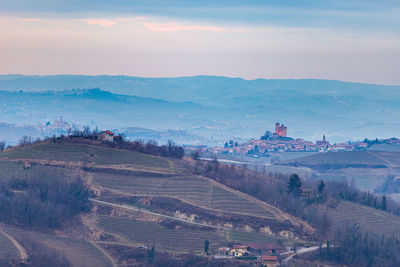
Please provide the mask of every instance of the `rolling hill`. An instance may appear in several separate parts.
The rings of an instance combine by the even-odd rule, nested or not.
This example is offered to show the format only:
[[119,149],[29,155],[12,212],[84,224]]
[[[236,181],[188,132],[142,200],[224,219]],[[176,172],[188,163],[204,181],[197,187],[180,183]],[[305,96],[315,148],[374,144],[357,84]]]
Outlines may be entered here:
[[53,235],[45,234],[34,231],[23,230],[13,227],[2,226],[1,229],[6,232],[22,244],[29,240],[33,240],[45,246],[55,250],[62,254],[75,266],[113,266],[112,261],[99,249],[94,245],[87,241],[70,238],[58,237]]
[[333,225],[357,225],[362,231],[370,233],[374,233],[391,237],[393,236],[399,238],[400,234],[398,230],[400,226],[400,220],[399,216],[392,215],[380,210],[375,209],[368,207],[362,206],[355,203],[345,201],[341,201],[337,207],[328,209],[327,211],[328,217],[332,220]]
[[337,152],[319,153],[294,159],[285,160],[281,160],[278,164],[286,166],[294,166],[311,168],[316,179],[335,180],[344,180],[350,183],[354,182],[357,187],[365,191],[372,191],[379,186],[384,183],[385,179],[390,176],[395,176],[399,175],[400,153],[391,151],[378,151],[373,150],[369,151],[357,151]]
[[[284,212],[273,206],[207,178],[190,174],[178,160],[110,147],[97,141],[75,137],[50,140],[10,149],[0,153],[0,178],[3,182],[20,176],[30,177],[46,172],[59,176],[83,178],[93,191],[93,197],[109,203],[115,202],[123,206],[127,204],[132,205],[127,197],[136,197],[139,201],[150,201],[163,198],[173,203],[165,207],[161,204],[153,215],[141,212],[140,207],[145,211],[148,207],[133,203],[139,207],[136,211],[132,211],[99,203],[94,203],[94,209],[76,230],[64,232],[60,231],[42,233],[34,229],[23,229],[13,226],[5,226],[1,228],[23,245],[25,240],[39,240],[42,245],[54,248],[75,265],[108,266],[113,264],[109,256],[119,252],[113,250],[114,246],[133,247],[156,245],[157,250],[178,253],[190,253],[201,254],[206,239],[214,252],[220,246],[226,246],[233,242],[270,242],[289,245],[302,244],[308,240],[313,230],[307,223]],[[11,253],[13,249],[5,238],[1,242]],[[24,168],[24,161],[31,161],[31,168]],[[190,217],[189,222],[180,219]]]
[[[144,78],[124,76],[79,76],[67,75],[45,76],[32,76],[6,75],[0,77],[0,101],[2,122],[31,125],[42,123],[63,116],[66,120],[77,124],[95,126],[114,129],[132,127],[147,128],[156,131],[183,130],[189,138],[196,136],[214,142],[223,142],[235,137],[246,139],[260,136],[278,120],[289,127],[289,136],[315,140],[325,133],[331,142],[348,141],[349,136],[356,140],[366,138],[385,138],[395,136],[399,131],[397,115],[399,111],[397,104],[400,98],[399,86],[390,86],[323,80],[245,80],[236,78],[205,76],[170,78]],[[386,127],[384,132],[380,129],[383,122]],[[181,141],[191,143],[186,138]],[[86,89],[101,88],[92,90]]]
[[[188,168],[187,162],[194,164],[193,160],[161,157],[123,149],[94,140],[77,137],[67,137],[16,147],[0,153],[0,180],[5,181],[19,175],[30,177],[45,172],[52,173],[66,177],[80,177],[90,186],[93,208],[91,212],[82,217],[80,222],[55,231],[39,231],[35,229],[22,229],[14,225],[2,225],[1,230],[11,236],[24,246],[24,241],[37,240],[44,246],[54,248],[75,265],[108,266],[115,264],[123,264],[121,258],[126,257],[124,250],[155,246],[157,251],[179,254],[193,253],[201,256],[205,240],[209,241],[211,253],[216,253],[216,249],[233,243],[250,242],[271,242],[289,247],[296,246],[315,245],[315,230],[304,221],[285,212],[273,205],[262,201],[209,178],[199,175],[194,175]],[[357,224],[362,231],[390,235],[397,235],[396,228],[400,223],[400,217],[381,211],[345,201],[338,201],[337,206],[322,204],[314,207],[326,213],[332,225]],[[376,154],[358,152],[345,155],[340,153],[323,153],[293,160],[307,164],[347,163],[357,156],[356,164],[381,164],[391,168],[389,163],[398,164],[392,154],[380,152]],[[0,245],[6,249],[0,257],[11,258],[18,257],[18,253],[6,237],[0,234]],[[33,165],[27,169],[23,167],[25,161],[30,161]],[[313,158],[322,155],[319,159]]]

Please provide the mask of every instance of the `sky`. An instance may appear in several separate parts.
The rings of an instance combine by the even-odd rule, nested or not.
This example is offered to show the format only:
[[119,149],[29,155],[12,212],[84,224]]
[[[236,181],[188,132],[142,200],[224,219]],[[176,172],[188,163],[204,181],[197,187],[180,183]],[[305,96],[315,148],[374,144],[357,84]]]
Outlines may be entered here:
[[84,1],[70,0],[0,0],[0,74],[14,73],[44,75],[58,74],[125,75],[148,77],[168,77],[202,75],[219,75],[249,79],[264,78],[306,78],[329,79],[380,84],[400,84],[400,0],[332,0],[328,1],[314,0],[176,0],[172,1],[162,0],[88,0]]

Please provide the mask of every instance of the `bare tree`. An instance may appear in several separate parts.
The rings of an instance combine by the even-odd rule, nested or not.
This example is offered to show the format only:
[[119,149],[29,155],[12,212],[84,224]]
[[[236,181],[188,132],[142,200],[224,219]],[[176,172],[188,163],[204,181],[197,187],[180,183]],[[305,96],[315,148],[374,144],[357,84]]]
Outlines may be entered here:
[[0,151],[3,151],[4,150],[6,145],[5,141],[0,141]]

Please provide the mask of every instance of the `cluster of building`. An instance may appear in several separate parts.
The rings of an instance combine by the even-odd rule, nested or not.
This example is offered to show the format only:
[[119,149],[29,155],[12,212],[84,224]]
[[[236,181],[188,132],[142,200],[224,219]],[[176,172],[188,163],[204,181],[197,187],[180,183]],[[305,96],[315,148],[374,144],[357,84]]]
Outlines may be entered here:
[[44,132],[46,132],[56,134],[63,134],[74,131],[75,130],[80,130],[84,127],[81,127],[70,122],[65,121],[62,116],[57,120],[56,118],[52,123],[50,120],[46,121],[45,125],[41,125],[35,126],[39,129]]
[[260,266],[264,266],[271,267],[279,266],[279,262],[278,255],[282,254],[286,249],[282,246],[271,243],[260,243],[248,242],[250,243],[234,244],[229,247],[222,247],[218,249],[218,257],[233,258],[244,258],[255,259],[255,263]]
[[241,144],[230,142],[226,143],[224,147],[214,147],[208,150],[215,153],[249,154],[258,155],[274,152],[317,152],[340,151],[366,150],[369,146],[367,142],[349,143],[344,143],[332,144],[326,140],[326,136],[324,134],[322,140],[318,140],[314,143],[300,138],[294,139],[287,136],[287,127],[284,125],[277,122],[275,125],[275,132],[273,133],[267,131],[265,135],[259,139],[252,139],[247,142]]

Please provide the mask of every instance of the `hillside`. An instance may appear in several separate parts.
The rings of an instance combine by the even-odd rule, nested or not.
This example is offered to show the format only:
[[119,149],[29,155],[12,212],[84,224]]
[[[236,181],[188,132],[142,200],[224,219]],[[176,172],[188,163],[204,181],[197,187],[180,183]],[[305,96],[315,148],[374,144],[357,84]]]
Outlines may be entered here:
[[[236,243],[253,242],[270,243],[288,248],[312,246],[311,252],[318,248],[316,240],[333,237],[338,226],[355,225],[363,232],[398,236],[396,230],[400,224],[400,217],[369,207],[337,199],[326,202],[311,202],[305,198],[297,199],[272,190],[285,190],[287,182],[283,175],[264,175],[253,171],[212,162],[195,161],[188,158],[181,159],[157,156],[127,149],[129,146],[99,142],[89,137],[63,137],[9,149],[0,153],[0,181],[14,183],[14,193],[22,196],[27,193],[22,179],[35,180],[34,177],[42,177],[39,181],[55,177],[64,181],[82,179],[90,190],[91,210],[54,229],[35,226],[24,227],[13,224],[9,221],[0,227],[0,246],[4,247],[0,259],[21,260],[21,252],[10,240],[15,239],[28,256],[35,252],[33,247],[40,246],[47,253],[57,253],[59,262],[67,261],[76,265],[102,266],[119,265],[138,265],[138,257],[128,257],[129,253],[142,255],[144,248],[154,247],[158,253],[168,253],[163,257],[183,257],[188,254],[202,255],[206,241],[211,255],[216,255],[219,249]],[[348,154],[338,153],[323,153],[287,160],[286,164],[309,164],[317,174],[315,164],[342,164],[341,168],[356,170],[346,164],[368,165],[372,169],[393,169],[397,159],[395,154],[384,152],[353,152]],[[313,226],[304,221],[298,217],[306,218]],[[23,165],[28,161],[32,164],[27,168]],[[329,175],[329,170],[318,175]],[[386,167],[373,167],[377,165]]]
[[59,253],[63,254],[74,266],[114,266],[107,256],[93,244],[87,241],[70,238],[59,237],[47,234],[39,233],[35,231],[27,231],[12,227],[8,227],[2,226],[1,229],[6,232],[22,244],[29,242],[31,240],[38,242],[48,248],[53,249]]
[[[112,254],[118,258],[125,257],[117,246],[126,249],[155,245],[158,251],[201,254],[206,240],[210,242],[210,249],[214,254],[219,247],[240,242],[270,242],[287,246],[307,244],[311,239],[313,229],[305,222],[282,211],[274,206],[212,180],[203,176],[190,174],[181,160],[151,155],[110,146],[94,140],[75,137],[44,141],[10,149],[0,153],[0,179],[5,182],[20,177],[36,177],[48,172],[50,176],[71,178],[78,177],[84,180],[90,187],[93,199],[102,200],[105,204],[93,202],[93,211],[81,218],[81,222],[72,226],[64,225],[61,230],[43,232],[35,228],[26,229],[4,225],[1,229],[23,245],[29,244],[29,240],[39,240],[42,246],[55,249],[69,261],[80,266],[86,261],[91,266],[109,266],[116,258],[109,258]],[[9,250],[8,259],[16,252],[6,239],[2,239],[2,244]],[[23,167],[26,160],[32,164],[28,169]],[[114,202],[120,206],[112,206]]]
[[76,140],[72,139],[66,139],[60,143],[55,143],[49,140],[44,142],[34,144],[16,149],[11,149],[0,154],[0,159],[11,160],[24,159],[28,159],[39,163],[52,162],[56,165],[81,164],[85,161],[88,166],[113,166],[117,165],[135,169],[135,168],[157,170],[167,172],[171,171],[171,162],[167,159],[137,152],[117,149],[111,147],[103,146],[99,142],[87,141],[80,139]]
[[0,231],[0,259],[18,259],[21,257],[20,253],[18,249],[10,239],[7,235]]
[[359,151],[337,152],[319,153],[294,159],[280,160],[277,164],[285,166],[291,166],[311,168],[314,174],[315,179],[346,181],[350,183],[354,183],[359,188],[365,191],[373,191],[384,183],[386,178],[399,175],[400,153],[392,151],[378,151],[373,150],[369,151]]
[[[47,249],[55,249],[60,255],[60,261],[64,258],[75,265],[108,266],[115,264],[137,264],[136,259],[128,259],[126,253],[139,253],[141,248],[154,246],[159,253],[172,253],[176,255],[192,254],[201,255],[206,241],[209,245],[210,253],[215,255],[218,249],[235,243],[252,242],[267,242],[288,247],[301,247],[314,245],[323,228],[327,237],[333,238],[338,226],[355,225],[362,231],[398,237],[396,230],[400,224],[400,217],[352,202],[338,200],[312,204],[304,200],[297,204],[291,201],[300,201],[270,190],[286,186],[286,181],[277,176],[266,176],[249,170],[207,162],[156,156],[121,147],[116,143],[112,144],[81,137],[63,137],[13,148],[0,153],[0,179],[3,183],[24,177],[30,179],[37,177],[60,177],[66,181],[80,177],[90,189],[91,212],[65,224],[58,230],[43,230],[33,227],[24,228],[14,225],[5,224],[1,226],[0,244],[4,249],[0,259],[21,259],[21,254],[7,235],[18,242],[29,256],[32,251],[32,244],[36,242]],[[330,169],[321,172],[320,165],[327,166],[338,164],[344,169],[362,169],[366,166],[372,170],[393,170],[397,162],[396,154],[385,152],[353,152],[349,153],[320,153],[288,160],[284,163],[310,167],[322,177],[332,174]],[[24,194],[23,183],[17,181],[16,194]],[[299,214],[313,223],[314,228],[293,214]],[[275,195],[275,201],[288,203],[276,203],[265,194]],[[326,227],[320,227],[325,215],[327,219]],[[30,168],[23,167],[26,161],[31,163]],[[305,205],[302,213],[300,205]],[[284,212],[282,207],[292,213]],[[297,211],[291,210],[293,206]]]
[[327,210],[328,217],[329,217],[334,225],[357,225],[363,231],[371,233],[375,233],[389,237],[395,236],[396,237],[400,237],[398,230],[400,226],[400,220],[399,216],[388,214],[386,212],[368,207],[363,206],[355,203],[345,201],[341,201],[335,208],[331,208]]

